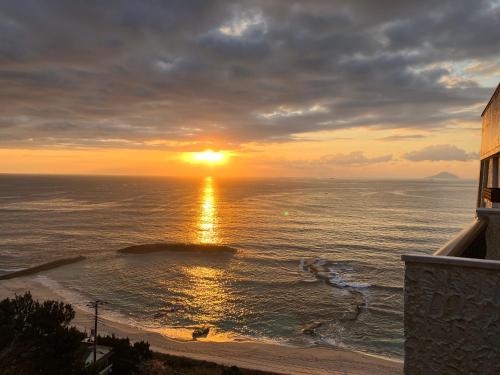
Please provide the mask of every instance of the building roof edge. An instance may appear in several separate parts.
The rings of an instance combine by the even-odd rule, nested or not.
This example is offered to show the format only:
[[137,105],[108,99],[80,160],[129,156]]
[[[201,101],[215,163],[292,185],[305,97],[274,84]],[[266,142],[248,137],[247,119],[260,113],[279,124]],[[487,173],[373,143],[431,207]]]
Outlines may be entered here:
[[481,114],[481,117],[483,117],[486,112],[493,101],[500,91],[500,83],[499,83],[496,88],[489,101]]

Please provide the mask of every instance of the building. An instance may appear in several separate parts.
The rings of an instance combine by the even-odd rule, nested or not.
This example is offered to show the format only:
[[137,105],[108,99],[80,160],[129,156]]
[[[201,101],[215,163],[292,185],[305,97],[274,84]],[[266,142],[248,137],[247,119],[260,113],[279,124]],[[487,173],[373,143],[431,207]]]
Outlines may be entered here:
[[500,198],[499,175],[500,140],[500,84],[482,114],[482,135],[476,217],[472,224],[432,255],[402,255],[405,265],[404,307],[405,345],[405,374],[482,374],[500,374]]
[[[96,360],[95,369],[99,375],[104,375],[112,373],[112,365],[110,359],[113,352],[111,347],[100,345],[96,345]],[[85,354],[85,368],[92,367],[94,364],[94,345],[88,345]]]

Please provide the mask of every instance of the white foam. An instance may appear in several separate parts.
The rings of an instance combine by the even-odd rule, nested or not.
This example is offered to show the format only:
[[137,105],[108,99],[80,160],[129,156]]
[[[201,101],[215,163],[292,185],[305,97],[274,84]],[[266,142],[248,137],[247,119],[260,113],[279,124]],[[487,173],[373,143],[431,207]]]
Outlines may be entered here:
[[0,272],[17,272],[25,269],[27,268],[0,268]]
[[323,335],[320,336],[321,341],[335,347],[339,347],[343,348],[346,346],[343,342],[343,338],[345,334],[345,329],[342,325],[336,324],[334,331],[333,333],[332,331],[330,336],[326,337]]
[[41,284],[49,289],[56,294],[60,296],[67,302],[78,307],[79,308],[86,311],[90,311],[84,302],[88,300],[88,298],[86,298],[79,293],[75,291],[65,288],[58,282],[44,275],[39,275],[35,277],[35,281]]
[[305,272],[304,266],[305,262],[304,258],[303,260],[302,258],[299,263],[299,271],[301,272]]
[[346,287],[358,289],[362,289],[371,287],[371,284],[367,283],[351,281],[345,279],[341,274],[341,273],[332,268],[329,268],[329,282],[334,285],[340,287]]
[[371,284],[367,283],[357,282],[346,282],[346,286],[353,288],[358,288],[362,289],[371,287]]
[[[34,280],[48,288],[56,294],[60,296],[66,302],[80,309],[89,313],[93,313],[93,310],[86,305],[92,299],[85,296],[75,290],[63,287],[59,282],[44,275],[37,275]],[[144,326],[143,326],[121,313],[105,308],[99,314],[105,319],[111,321],[146,330],[149,328]],[[105,326],[106,326],[105,322],[100,322]]]

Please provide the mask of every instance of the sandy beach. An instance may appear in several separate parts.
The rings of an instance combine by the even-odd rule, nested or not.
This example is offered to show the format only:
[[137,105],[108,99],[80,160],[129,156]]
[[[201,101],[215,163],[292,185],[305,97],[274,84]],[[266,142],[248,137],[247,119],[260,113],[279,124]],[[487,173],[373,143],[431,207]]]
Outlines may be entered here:
[[[368,374],[373,375],[382,374],[386,375],[402,373],[402,362],[355,352],[350,352],[345,350],[325,348],[301,348],[249,341],[241,342],[180,341],[171,339],[159,333],[147,331],[103,318],[99,328],[101,333],[113,333],[118,336],[127,336],[133,341],[145,340],[149,342],[153,350],[164,353],[183,356],[220,363],[226,365],[235,365],[241,367],[275,372],[285,374]],[[34,276],[15,279],[0,281],[0,299],[11,297],[29,290],[36,299],[53,299],[64,300],[64,297],[37,281]],[[76,314],[73,324],[79,328],[89,330],[89,322],[93,318],[89,312],[75,308]]]

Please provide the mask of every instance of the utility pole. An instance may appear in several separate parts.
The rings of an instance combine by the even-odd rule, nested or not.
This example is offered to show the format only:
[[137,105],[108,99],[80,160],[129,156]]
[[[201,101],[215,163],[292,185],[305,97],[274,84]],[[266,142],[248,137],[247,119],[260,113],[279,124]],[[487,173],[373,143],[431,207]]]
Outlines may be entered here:
[[95,313],[94,320],[94,330],[93,349],[93,361],[94,365],[96,363],[97,343],[97,333],[98,313],[98,306],[103,304],[106,302],[99,300],[94,300],[96,301],[88,302],[90,303],[86,306],[94,308]]

